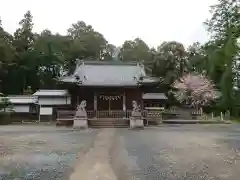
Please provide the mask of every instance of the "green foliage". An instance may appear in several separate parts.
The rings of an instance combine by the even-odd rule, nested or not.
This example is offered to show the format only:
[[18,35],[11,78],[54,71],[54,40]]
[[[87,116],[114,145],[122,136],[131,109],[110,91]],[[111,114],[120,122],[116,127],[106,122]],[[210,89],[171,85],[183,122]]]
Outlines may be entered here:
[[11,104],[11,103],[7,97],[6,97],[1,93],[0,92],[1,97],[0,98],[0,125],[6,125],[11,123],[11,113],[13,110]]
[[6,112],[8,107],[12,106],[11,105],[11,103],[9,99],[10,98],[5,97],[2,93],[1,95],[0,100],[0,111]]
[[120,53],[120,57],[122,61],[142,61],[142,60],[146,62],[150,61],[152,57],[152,53],[150,49],[146,43],[142,40],[139,38],[137,38],[132,41],[129,40],[124,42],[124,43],[121,48]]
[[94,30],[91,25],[86,25],[85,22],[81,21],[76,22],[78,23],[72,24],[71,28],[68,29],[68,34],[71,38],[76,43],[82,47],[78,50],[81,50],[81,56],[76,58],[90,58],[99,59],[101,60],[106,49],[108,44],[106,40],[102,34]]
[[235,0],[218,0],[218,2],[212,6],[211,5],[211,9],[212,17],[205,22],[207,29],[212,35],[212,39],[217,40],[223,40],[227,38],[229,34],[229,29],[233,30],[231,32],[234,37],[239,37],[240,33],[239,29],[240,27],[240,20],[239,22],[240,14],[239,9],[240,5],[239,1]]
[[11,124],[12,123],[11,118],[11,113],[7,112],[0,112],[0,125],[4,125]]
[[102,34],[96,31],[89,25],[82,21],[80,21],[72,25],[68,30],[68,34],[64,36],[58,34],[54,34],[49,30],[44,30],[39,34],[33,33],[32,29],[34,25],[32,20],[33,18],[30,11],[28,11],[19,23],[19,27],[16,31],[13,36],[4,31],[0,24],[0,90],[6,94],[25,94],[29,86],[33,92],[40,88],[56,88],[57,83],[56,79],[64,72],[68,72],[71,73],[75,69],[77,59],[111,60],[113,60],[115,53],[115,46],[108,43]]
[[171,42],[165,42],[163,43],[158,47],[153,59],[152,67],[152,71],[153,75],[160,77],[164,79],[163,84],[164,84],[166,89],[169,89],[172,83],[186,72],[187,72],[187,53],[184,47],[181,43],[173,41],[169,41]]
[[240,11],[239,13],[240,6],[239,2],[234,0],[219,0],[215,5],[211,6],[212,17],[205,22],[207,29],[211,36],[211,39],[206,43],[202,45],[198,43],[193,45],[189,47],[188,51],[189,65],[189,71],[196,71],[200,73],[203,73],[211,78],[214,82],[218,90],[221,94],[221,97],[216,105],[215,109],[218,111],[226,111],[230,110],[231,115],[239,115],[239,110],[238,106],[240,98],[238,95],[239,87],[239,58],[240,53],[239,49],[240,27]]
[[218,87],[222,95],[218,107],[225,111],[229,110],[230,108],[232,113],[236,107],[236,102],[240,100],[235,98],[234,92],[234,88],[237,84],[238,75],[239,69],[237,69],[237,66],[240,53],[239,52],[238,40],[240,36],[240,20],[239,22],[240,14],[239,10],[240,6],[239,2],[232,0],[219,0],[217,4],[211,7],[212,18],[206,22],[208,29],[212,36],[212,41],[209,43],[207,48],[211,48],[211,52],[208,51],[207,57],[209,62],[208,70],[209,76],[214,80]]

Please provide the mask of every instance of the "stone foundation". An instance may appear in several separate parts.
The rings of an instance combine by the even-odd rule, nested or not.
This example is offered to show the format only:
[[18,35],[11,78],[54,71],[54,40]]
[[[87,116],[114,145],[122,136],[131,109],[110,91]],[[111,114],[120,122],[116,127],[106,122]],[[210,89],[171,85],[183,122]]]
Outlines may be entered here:
[[130,117],[130,128],[143,128],[144,126],[144,124],[141,112],[132,112],[132,117]]

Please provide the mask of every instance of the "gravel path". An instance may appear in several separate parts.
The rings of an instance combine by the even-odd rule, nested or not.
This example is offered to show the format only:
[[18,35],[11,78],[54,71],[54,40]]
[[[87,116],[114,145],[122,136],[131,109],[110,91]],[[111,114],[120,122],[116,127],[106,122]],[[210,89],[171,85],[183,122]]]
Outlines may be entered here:
[[109,150],[113,142],[113,138],[115,131],[114,129],[102,129],[95,139],[93,148],[87,153],[85,154],[84,158],[79,159],[74,171],[70,177],[69,179],[72,180],[77,180],[81,179],[88,180],[116,180],[116,177],[109,162]]

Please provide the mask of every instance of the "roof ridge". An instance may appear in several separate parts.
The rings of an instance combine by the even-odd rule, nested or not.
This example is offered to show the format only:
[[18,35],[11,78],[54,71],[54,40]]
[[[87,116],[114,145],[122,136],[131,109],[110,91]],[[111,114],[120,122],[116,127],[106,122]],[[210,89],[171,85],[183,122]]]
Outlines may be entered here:
[[39,89],[35,92],[40,91],[67,91],[67,89]]
[[137,66],[138,64],[142,64],[141,62],[135,61],[131,61],[127,62],[123,61],[99,61],[95,60],[97,61],[89,60],[82,60],[79,62],[79,66],[81,66],[84,62],[84,65],[133,65]]
[[28,97],[35,98],[35,96],[33,95],[8,95],[5,97],[12,98],[24,98]]

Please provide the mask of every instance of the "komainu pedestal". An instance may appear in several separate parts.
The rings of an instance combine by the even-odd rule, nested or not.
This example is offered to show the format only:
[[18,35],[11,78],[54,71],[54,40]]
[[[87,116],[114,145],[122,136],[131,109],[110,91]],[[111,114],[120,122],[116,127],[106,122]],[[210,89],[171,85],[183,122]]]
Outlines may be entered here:
[[88,124],[87,113],[85,109],[86,105],[86,101],[84,101],[86,100],[82,101],[80,105],[77,108],[77,110],[75,114],[73,126],[75,128],[88,128]]
[[137,103],[138,102],[134,101],[132,102],[133,108],[133,109],[130,119],[130,128],[143,128],[144,126],[142,115],[140,109],[140,108]]

